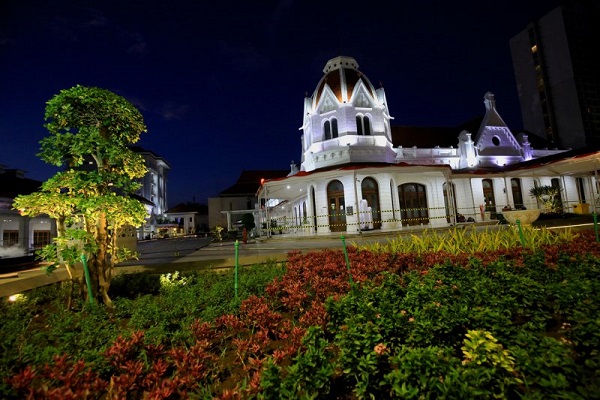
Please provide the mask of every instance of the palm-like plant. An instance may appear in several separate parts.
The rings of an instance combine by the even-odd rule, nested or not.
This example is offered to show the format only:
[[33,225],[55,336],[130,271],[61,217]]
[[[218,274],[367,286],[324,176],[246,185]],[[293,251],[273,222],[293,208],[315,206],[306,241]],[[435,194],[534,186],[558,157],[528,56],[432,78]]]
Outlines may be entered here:
[[541,206],[541,213],[559,213],[562,211],[560,201],[560,196],[561,189],[558,187],[547,185],[541,186],[533,187],[530,191],[530,195],[535,198]]

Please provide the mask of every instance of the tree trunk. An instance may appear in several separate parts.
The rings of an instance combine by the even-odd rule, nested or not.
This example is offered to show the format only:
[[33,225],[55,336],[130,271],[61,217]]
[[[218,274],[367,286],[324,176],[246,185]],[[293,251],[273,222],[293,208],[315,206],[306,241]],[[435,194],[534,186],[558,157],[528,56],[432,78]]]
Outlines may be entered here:
[[103,213],[99,216],[97,225],[98,245],[98,251],[96,257],[96,274],[95,285],[98,291],[97,295],[99,295],[106,306],[112,307],[112,301],[108,295],[108,291],[110,286],[111,276],[109,263],[107,259],[108,247],[108,242],[109,238],[107,228],[107,222],[105,214]]

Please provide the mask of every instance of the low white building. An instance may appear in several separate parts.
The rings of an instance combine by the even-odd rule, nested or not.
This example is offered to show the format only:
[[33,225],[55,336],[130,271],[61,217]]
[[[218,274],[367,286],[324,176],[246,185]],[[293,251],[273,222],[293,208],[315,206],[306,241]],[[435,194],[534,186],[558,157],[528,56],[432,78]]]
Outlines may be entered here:
[[42,183],[36,180],[26,178],[24,171],[16,169],[9,169],[0,164],[0,258],[16,257],[30,254],[32,250],[39,249],[51,242],[52,238],[56,236],[56,224],[54,220],[46,216],[39,216],[32,218],[20,215],[18,211],[13,209],[13,201],[17,195],[33,193],[39,189]]
[[288,170],[244,170],[233,185],[224,190],[219,193],[218,197],[208,198],[208,222],[210,230],[216,226],[220,226],[229,230],[234,229],[237,223],[241,218],[243,214],[250,213],[257,213],[259,209],[258,200],[256,196],[257,191],[263,182],[268,179],[284,177],[288,174]]
[[[536,185],[550,185],[560,187],[564,212],[594,211],[598,190],[596,171],[600,156],[596,150],[584,149],[568,151],[533,147],[526,133],[514,135],[499,115],[493,94],[488,92],[484,95],[485,116],[475,128],[451,132],[444,130],[441,144],[423,148],[411,143],[420,141],[409,133],[419,134],[419,129],[393,128],[391,124],[392,118],[383,87],[377,88],[358,69],[358,64],[353,58],[340,56],[328,61],[313,94],[304,100],[301,159],[300,168],[293,166],[288,176],[264,181],[256,193],[262,206],[261,222],[282,227],[287,233],[314,234],[337,232],[356,232],[369,229],[399,229],[413,225],[439,227],[465,220],[480,221],[488,218],[505,208],[537,208],[536,200],[528,192]],[[532,138],[532,142],[541,142],[540,138]]]
[[208,208],[206,205],[195,203],[181,203],[169,209],[165,213],[171,224],[177,226],[176,233],[180,235],[195,235],[199,233],[204,233],[208,232]]

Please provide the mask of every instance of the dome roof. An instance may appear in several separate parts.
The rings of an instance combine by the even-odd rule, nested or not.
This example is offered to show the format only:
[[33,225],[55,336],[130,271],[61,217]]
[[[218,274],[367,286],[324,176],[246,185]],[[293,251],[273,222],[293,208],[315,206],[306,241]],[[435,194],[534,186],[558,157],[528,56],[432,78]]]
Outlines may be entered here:
[[343,103],[351,100],[352,93],[359,81],[362,81],[371,96],[376,99],[375,89],[366,76],[361,73],[358,69],[358,65],[355,59],[351,57],[339,56],[328,61],[323,71],[325,74],[318,84],[313,96],[313,108],[317,105],[321,99],[326,85],[328,85],[340,103]]

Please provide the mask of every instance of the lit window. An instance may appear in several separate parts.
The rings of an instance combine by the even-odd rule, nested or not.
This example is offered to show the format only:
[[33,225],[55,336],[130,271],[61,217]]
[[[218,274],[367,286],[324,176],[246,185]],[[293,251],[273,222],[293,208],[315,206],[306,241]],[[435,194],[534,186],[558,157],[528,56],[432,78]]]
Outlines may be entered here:
[[324,122],[324,140],[327,140],[338,137],[338,129],[337,120],[334,118],[331,119]]
[[324,136],[325,140],[327,140],[331,139],[331,126],[330,121],[325,121],[324,126]]
[[332,136],[333,138],[337,138],[338,136],[338,128],[337,121],[334,117],[331,121],[332,132]]
[[357,135],[371,135],[370,121],[368,116],[362,116],[358,115],[356,117],[357,131]]
[[538,52],[537,51],[537,45],[533,45],[531,48],[531,52],[534,53]]

